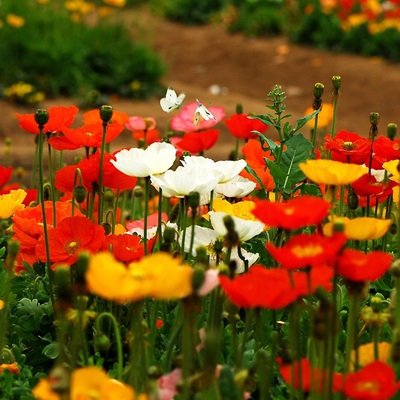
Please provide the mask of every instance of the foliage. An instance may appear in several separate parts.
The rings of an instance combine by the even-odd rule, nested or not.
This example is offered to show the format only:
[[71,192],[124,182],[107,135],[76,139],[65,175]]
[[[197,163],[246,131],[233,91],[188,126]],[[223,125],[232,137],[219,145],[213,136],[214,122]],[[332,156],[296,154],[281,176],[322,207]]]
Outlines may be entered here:
[[23,0],[16,2],[2,2],[2,16],[16,15],[25,21],[20,27],[6,22],[0,31],[0,51],[2,55],[0,62],[0,87],[8,98],[34,102],[41,100],[36,97],[27,98],[15,96],[15,91],[5,89],[19,82],[32,85],[35,90],[50,96],[68,95],[72,96],[83,95],[89,91],[94,90],[103,93],[135,97],[146,97],[159,88],[159,81],[165,71],[165,67],[159,57],[146,46],[132,39],[129,30],[112,18],[102,18],[91,13],[91,18],[98,19],[95,23],[87,23],[89,16],[70,14],[67,10],[52,3],[41,5],[29,0]]

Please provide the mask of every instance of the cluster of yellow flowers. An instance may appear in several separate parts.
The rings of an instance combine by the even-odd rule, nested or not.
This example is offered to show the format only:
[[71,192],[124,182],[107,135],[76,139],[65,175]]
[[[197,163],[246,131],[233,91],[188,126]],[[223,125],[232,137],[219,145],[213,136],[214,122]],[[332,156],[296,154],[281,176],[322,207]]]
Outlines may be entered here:
[[26,82],[20,81],[15,84],[5,88],[3,93],[5,97],[9,100],[21,103],[35,104],[40,102],[45,99],[45,95],[43,92],[37,91],[34,86]]

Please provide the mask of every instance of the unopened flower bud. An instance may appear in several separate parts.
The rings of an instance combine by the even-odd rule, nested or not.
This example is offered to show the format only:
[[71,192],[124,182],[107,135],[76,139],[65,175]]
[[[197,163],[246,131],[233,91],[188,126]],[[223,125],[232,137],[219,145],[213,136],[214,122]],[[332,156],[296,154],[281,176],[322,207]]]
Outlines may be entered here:
[[379,123],[380,118],[380,114],[376,112],[371,112],[369,118],[371,125],[378,125]]
[[114,198],[114,193],[111,189],[107,189],[104,193],[104,197],[103,197],[105,201],[110,203],[113,202]]
[[194,291],[195,291],[201,287],[205,280],[205,277],[204,270],[200,265],[196,265],[193,271],[192,284]]
[[397,124],[393,123],[389,123],[387,127],[387,137],[391,140],[393,141],[397,133]]
[[5,145],[7,146],[11,146],[12,142],[12,138],[10,137],[6,137],[5,140]]
[[16,240],[9,240],[7,243],[7,249],[8,255],[15,258],[17,256],[20,249],[20,242]]
[[111,342],[108,336],[107,337],[104,333],[100,333],[95,335],[94,342],[95,348],[101,352],[105,352],[105,351],[109,350],[110,346],[111,346]]
[[204,264],[208,264],[208,259],[207,248],[204,246],[200,246],[196,248],[197,260],[200,263]]
[[239,103],[236,106],[236,114],[243,114],[243,105]]
[[393,235],[395,235],[397,233],[398,229],[398,228],[397,224],[393,222],[389,227],[389,233]]
[[324,85],[321,83],[316,83],[314,86],[314,97],[318,99],[322,97],[324,90]]
[[111,106],[106,105],[102,105],[99,109],[100,113],[100,117],[104,124],[108,123],[111,119],[113,114],[113,110]]
[[104,229],[105,233],[106,236],[111,234],[112,232],[112,225],[108,222],[104,222],[101,224]]
[[334,95],[338,95],[341,87],[341,77],[339,76],[333,76],[332,79],[333,88],[334,92]]
[[74,187],[73,194],[75,199],[77,203],[81,204],[82,203],[86,200],[87,192],[85,187],[81,185]]
[[49,114],[47,110],[45,109],[38,109],[35,113],[35,122],[41,127],[42,127],[48,122],[49,118]]
[[214,243],[214,250],[217,254],[222,252],[223,246],[223,240],[221,238],[217,238]]
[[139,198],[143,197],[144,193],[143,188],[140,186],[136,186],[133,191],[135,197],[138,198]]
[[358,196],[353,192],[349,192],[347,199],[348,206],[350,210],[356,210],[358,207]]
[[72,303],[72,295],[70,286],[71,282],[70,268],[66,266],[59,266],[55,271],[54,277],[55,283],[55,290],[57,299],[56,304],[56,309],[62,312],[65,312],[71,307]]
[[199,192],[191,192],[188,197],[188,206],[194,210],[199,206],[200,202],[200,196]]

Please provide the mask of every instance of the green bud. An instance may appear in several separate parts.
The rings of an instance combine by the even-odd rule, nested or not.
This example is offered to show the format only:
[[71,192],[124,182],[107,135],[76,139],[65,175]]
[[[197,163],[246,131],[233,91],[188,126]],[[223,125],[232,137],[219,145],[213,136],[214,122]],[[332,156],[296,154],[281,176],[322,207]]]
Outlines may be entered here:
[[106,105],[102,105],[99,109],[100,113],[100,117],[104,124],[108,123],[111,119],[113,114],[113,108],[110,106]]
[[394,278],[399,279],[400,277],[400,259],[396,259],[391,265],[390,269],[389,271]]
[[223,219],[224,224],[228,232],[231,232],[235,230],[235,224],[233,218],[229,215],[225,215]]
[[339,76],[333,76],[332,78],[332,82],[335,96],[336,95],[338,95],[341,87],[341,77]]
[[196,265],[193,270],[192,284],[195,291],[200,288],[203,284],[205,280],[205,275],[204,270],[201,266],[197,265]]
[[107,337],[104,333],[100,333],[95,335],[94,342],[95,347],[98,351],[103,352],[108,351],[111,345],[111,342],[108,336]]
[[197,259],[199,263],[206,264],[208,264],[208,259],[207,248],[204,246],[200,246],[196,248]]
[[6,137],[5,140],[5,145],[7,146],[11,146],[12,142],[12,138],[10,137]]
[[369,118],[371,125],[378,125],[379,123],[380,118],[380,114],[376,112],[371,112]]
[[398,227],[396,223],[391,223],[391,225],[389,227],[389,233],[393,235],[395,235],[397,232],[398,231]]
[[223,239],[221,238],[217,238],[214,243],[214,250],[217,254],[222,252],[223,246]]
[[87,251],[83,251],[78,254],[76,265],[76,275],[75,280],[78,285],[85,285],[85,274],[88,268],[90,259],[90,255]]
[[14,258],[18,255],[20,248],[20,242],[16,240],[9,240],[7,243],[7,249],[8,255]]
[[144,191],[142,187],[140,186],[136,186],[133,191],[134,197],[139,198],[143,197],[144,195]]
[[55,282],[56,302],[56,309],[61,312],[65,312],[71,307],[72,303],[71,281],[70,268],[66,266],[59,266],[55,271],[54,278]]
[[185,151],[182,153],[182,157],[191,156],[191,153],[189,151]]
[[48,122],[49,118],[49,114],[47,110],[45,109],[38,109],[35,113],[35,122],[41,127],[42,127]]
[[105,233],[105,235],[110,235],[112,232],[112,225],[108,222],[104,222],[101,224],[104,229]]
[[354,210],[356,210],[358,207],[358,196],[353,192],[351,192],[348,194],[347,201],[349,209]]
[[197,192],[191,192],[188,197],[188,206],[193,209],[197,209],[200,203],[200,194]]
[[150,379],[156,380],[162,376],[162,372],[159,366],[155,365],[153,365],[149,367],[147,373]]
[[236,106],[236,114],[243,114],[243,105],[239,103]]
[[174,229],[170,227],[167,227],[164,229],[163,240],[169,243],[172,243],[175,239],[175,229]]
[[318,99],[322,97],[324,90],[324,85],[321,83],[316,83],[314,86],[314,97]]
[[114,193],[111,189],[107,189],[104,193],[104,197],[103,195],[104,201],[111,203],[112,201],[113,203],[114,197]]
[[389,123],[387,127],[387,137],[391,140],[393,141],[397,133],[397,124],[393,123]]
[[75,199],[77,203],[81,204],[82,203],[86,200],[87,192],[86,188],[84,186],[80,185],[75,187],[74,186],[73,194]]

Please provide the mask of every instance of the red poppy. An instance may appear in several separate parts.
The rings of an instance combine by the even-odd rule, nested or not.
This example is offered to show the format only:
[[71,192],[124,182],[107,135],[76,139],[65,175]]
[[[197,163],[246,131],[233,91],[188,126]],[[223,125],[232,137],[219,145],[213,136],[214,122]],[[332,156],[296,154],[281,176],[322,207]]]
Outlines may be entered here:
[[[301,389],[303,392],[324,393],[324,386],[327,381],[327,372],[318,368],[311,366],[309,360],[305,358],[300,359],[290,364],[284,364],[281,359],[277,360],[280,372],[282,377],[287,384],[293,387],[297,390]],[[341,392],[343,385],[343,375],[339,373],[333,373],[332,391],[335,393]]]
[[[105,232],[103,227],[94,223],[88,218],[80,216],[66,217],[58,223],[56,228],[52,227],[48,229],[48,235],[50,246],[50,262],[64,263],[71,265],[77,261],[78,254],[83,251],[88,251],[93,254],[103,249],[105,245]],[[36,255],[41,262],[46,262],[46,246],[43,234],[39,240],[36,247]]]
[[[92,147],[96,148],[101,146],[102,142],[103,126],[101,122],[93,124],[85,125],[76,129],[66,128],[63,131],[64,136],[59,136],[48,139],[51,146],[58,150],[74,150],[83,147]],[[108,143],[115,139],[125,129],[124,125],[114,122],[107,125],[105,143]]]
[[218,139],[219,135],[219,130],[209,129],[204,131],[198,132],[186,132],[181,140],[176,142],[174,145],[178,148],[184,151],[188,151],[193,154],[200,153],[213,147],[216,143]]
[[244,139],[257,138],[257,135],[252,133],[252,131],[257,131],[261,133],[265,132],[269,127],[261,121],[257,119],[249,118],[249,116],[245,114],[232,114],[229,119],[224,120],[224,122],[228,128],[229,131],[234,137]]
[[398,159],[400,158],[400,139],[393,140],[393,141],[385,136],[380,136],[374,141],[373,148],[374,155],[373,157],[372,168],[377,169],[382,169],[382,164],[385,162]]
[[[93,124],[102,123],[102,121],[100,115],[99,109],[94,109],[89,111],[88,111],[83,114],[83,122],[85,125],[89,125]],[[129,117],[126,113],[114,110],[113,111],[112,118],[109,124],[116,123],[123,125],[124,125],[128,122],[129,118]]]
[[389,269],[393,260],[392,256],[388,253],[380,251],[376,251],[366,254],[360,251],[351,249],[345,249],[339,257],[337,267],[337,273],[349,280],[358,282],[371,281],[375,281],[384,275]]
[[333,260],[345,244],[346,242],[346,236],[342,234],[335,234],[331,237],[326,237],[316,233],[314,234],[300,234],[293,237],[282,247],[276,247],[271,243],[267,243],[266,247],[272,256],[282,267],[290,269],[296,269],[311,266],[318,266]]
[[[137,235],[125,234],[121,234],[119,235],[111,235],[106,238],[107,242],[112,245],[112,251],[115,259],[121,262],[127,263],[139,261],[140,259],[144,257],[144,242],[141,242],[141,237]],[[148,249],[152,249],[156,237],[152,237],[147,243]]]
[[145,131],[141,130],[142,131],[134,131],[132,132],[132,136],[138,143],[140,140],[144,140],[145,137],[146,139],[146,143],[144,143],[148,146],[152,144],[153,143],[158,142],[160,141],[159,136],[159,130],[155,129],[149,129]]
[[325,136],[325,148],[331,152],[331,157],[333,160],[342,162],[362,165],[368,163],[371,152],[371,140],[362,137],[356,133],[344,130],[340,130],[335,136],[333,140],[330,134]]
[[388,184],[383,182],[380,182],[376,180],[375,176],[369,174],[365,174],[359,178],[359,179],[352,183],[352,187],[357,195],[364,197],[381,193]]
[[[69,127],[73,122],[75,117],[79,110],[76,106],[62,107],[64,106],[58,106],[48,108],[49,120],[44,126],[43,132],[46,133],[53,133],[51,134],[62,132],[65,127]],[[38,125],[35,120],[35,114],[26,114],[22,115],[16,114],[15,115],[19,120],[19,126],[26,131],[33,134],[38,134],[39,130]]]
[[380,361],[374,361],[356,372],[348,374],[346,377],[343,390],[346,398],[353,400],[389,400],[396,394],[399,389],[399,384],[396,380],[396,375],[394,369],[385,363]]
[[237,277],[232,280],[221,274],[219,278],[221,287],[233,303],[238,306],[248,308],[260,307],[272,309],[279,309],[288,306],[301,296],[311,294],[315,291],[317,287],[324,287],[327,291],[331,291],[331,280],[333,276],[333,270],[327,266],[312,270],[310,276],[305,272],[289,272],[288,270],[278,268],[268,269],[260,265],[257,265],[250,268],[248,272]]
[[0,167],[0,187],[1,187],[7,183],[10,179],[12,174],[13,169],[12,166],[7,167],[1,166]]
[[[20,252],[22,260],[26,261],[31,267],[37,260],[35,250],[38,240],[43,235],[43,218],[41,205],[40,204],[34,207],[27,207],[24,209],[17,211],[12,218],[13,223],[13,240],[16,240],[20,242]],[[72,205],[70,202],[55,202],[55,210],[56,222],[58,223],[63,219],[71,215]],[[50,201],[46,201],[45,206],[46,220],[48,227],[51,227],[53,223],[53,203]],[[79,210],[75,210],[75,215],[82,215]]]
[[315,196],[306,195],[293,198],[285,202],[272,202],[268,200],[255,200],[256,207],[252,210],[252,214],[256,216],[261,221],[270,227],[279,227],[285,229],[298,229],[306,226],[318,224],[327,216],[330,208],[330,203],[321,198]]

